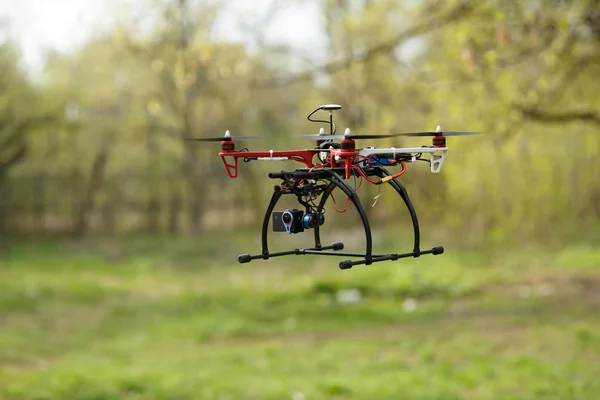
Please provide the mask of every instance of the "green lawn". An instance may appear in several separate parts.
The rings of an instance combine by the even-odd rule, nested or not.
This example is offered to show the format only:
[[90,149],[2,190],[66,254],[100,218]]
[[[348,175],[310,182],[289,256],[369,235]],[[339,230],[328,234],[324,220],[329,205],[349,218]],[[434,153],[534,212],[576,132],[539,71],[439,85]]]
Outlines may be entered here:
[[[339,271],[336,258],[292,257],[237,265],[236,253],[256,249],[256,239],[243,235],[225,240],[215,235],[204,240],[160,239],[89,240],[81,243],[53,240],[14,244],[0,253],[0,399],[12,399],[388,399],[600,399],[600,248],[592,246],[567,247],[553,252],[513,251],[508,253],[451,251],[436,257],[429,256]],[[352,288],[361,295],[351,303],[340,298]]]

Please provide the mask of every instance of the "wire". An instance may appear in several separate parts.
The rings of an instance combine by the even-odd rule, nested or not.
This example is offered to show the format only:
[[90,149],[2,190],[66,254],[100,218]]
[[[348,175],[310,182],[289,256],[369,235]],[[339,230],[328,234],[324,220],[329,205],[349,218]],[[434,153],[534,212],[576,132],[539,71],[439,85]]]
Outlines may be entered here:
[[[363,177],[361,176],[360,175],[360,180],[358,184],[358,186],[357,188],[355,183],[355,191],[358,191],[359,190],[361,186],[363,181]],[[356,180],[356,175],[355,177],[355,182]]]
[[[405,173],[407,169],[405,164],[404,162],[400,162],[400,163],[402,166],[402,170],[398,173],[393,175],[392,174],[390,178],[387,178],[389,179],[383,178],[386,179],[385,181],[393,179],[395,179],[401,176]],[[383,184],[383,180],[382,178],[382,182]]]
[[357,166],[353,166],[353,169],[357,171],[361,176],[362,177],[370,183],[376,185],[380,183],[375,181],[374,181],[367,177],[363,170],[359,167]]
[[331,192],[330,192],[334,205],[333,207],[335,211],[339,213],[343,213],[347,211],[351,203],[351,201],[350,197],[347,197],[345,206],[343,210],[339,210],[335,207],[336,203],[335,196],[334,198],[333,192],[333,188]]
[[355,170],[364,178],[370,183],[375,185],[379,185],[393,179],[395,179],[401,176],[405,173],[407,169],[405,163],[401,161],[399,164],[402,165],[402,170],[398,173],[393,175],[389,175],[383,178],[379,181],[374,181],[367,177],[367,176],[361,168],[355,165],[353,168]]

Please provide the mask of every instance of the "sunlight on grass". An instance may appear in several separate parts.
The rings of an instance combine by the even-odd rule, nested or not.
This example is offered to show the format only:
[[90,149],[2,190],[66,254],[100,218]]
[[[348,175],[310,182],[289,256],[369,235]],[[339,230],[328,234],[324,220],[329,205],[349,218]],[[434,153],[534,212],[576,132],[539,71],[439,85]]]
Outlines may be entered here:
[[[16,245],[0,259],[0,397],[10,399],[285,399],[390,399],[399,397],[411,399],[594,398],[600,391],[597,381],[600,349],[600,318],[596,311],[600,301],[597,250],[593,248],[567,248],[555,253],[448,252],[442,256],[399,261],[341,271],[327,259],[291,257],[240,265],[203,257],[204,248],[186,240],[158,241],[134,239],[120,242],[51,243]],[[117,259],[106,256],[107,248],[118,245],[122,255]]]

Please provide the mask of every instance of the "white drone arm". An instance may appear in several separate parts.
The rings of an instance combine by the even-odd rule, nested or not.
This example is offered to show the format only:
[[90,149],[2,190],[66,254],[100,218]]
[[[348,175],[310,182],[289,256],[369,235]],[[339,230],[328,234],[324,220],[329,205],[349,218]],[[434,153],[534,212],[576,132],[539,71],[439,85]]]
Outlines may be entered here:
[[374,155],[391,155],[394,157],[399,154],[405,154],[407,155],[423,153],[431,153],[430,164],[432,174],[433,173],[439,173],[442,167],[448,147],[416,147],[414,148],[364,148],[359,151],[359,155],[368,158]]

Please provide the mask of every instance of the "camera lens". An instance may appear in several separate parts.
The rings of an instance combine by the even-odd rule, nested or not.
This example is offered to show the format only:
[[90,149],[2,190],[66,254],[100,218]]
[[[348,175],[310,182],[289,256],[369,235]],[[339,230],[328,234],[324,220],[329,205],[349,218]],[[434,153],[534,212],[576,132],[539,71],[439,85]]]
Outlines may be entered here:
[[292,216],[291,218],[291,214],[287,213],[284,213],[282,217],[283,221],[283,222],[287,224],[291,222]]

